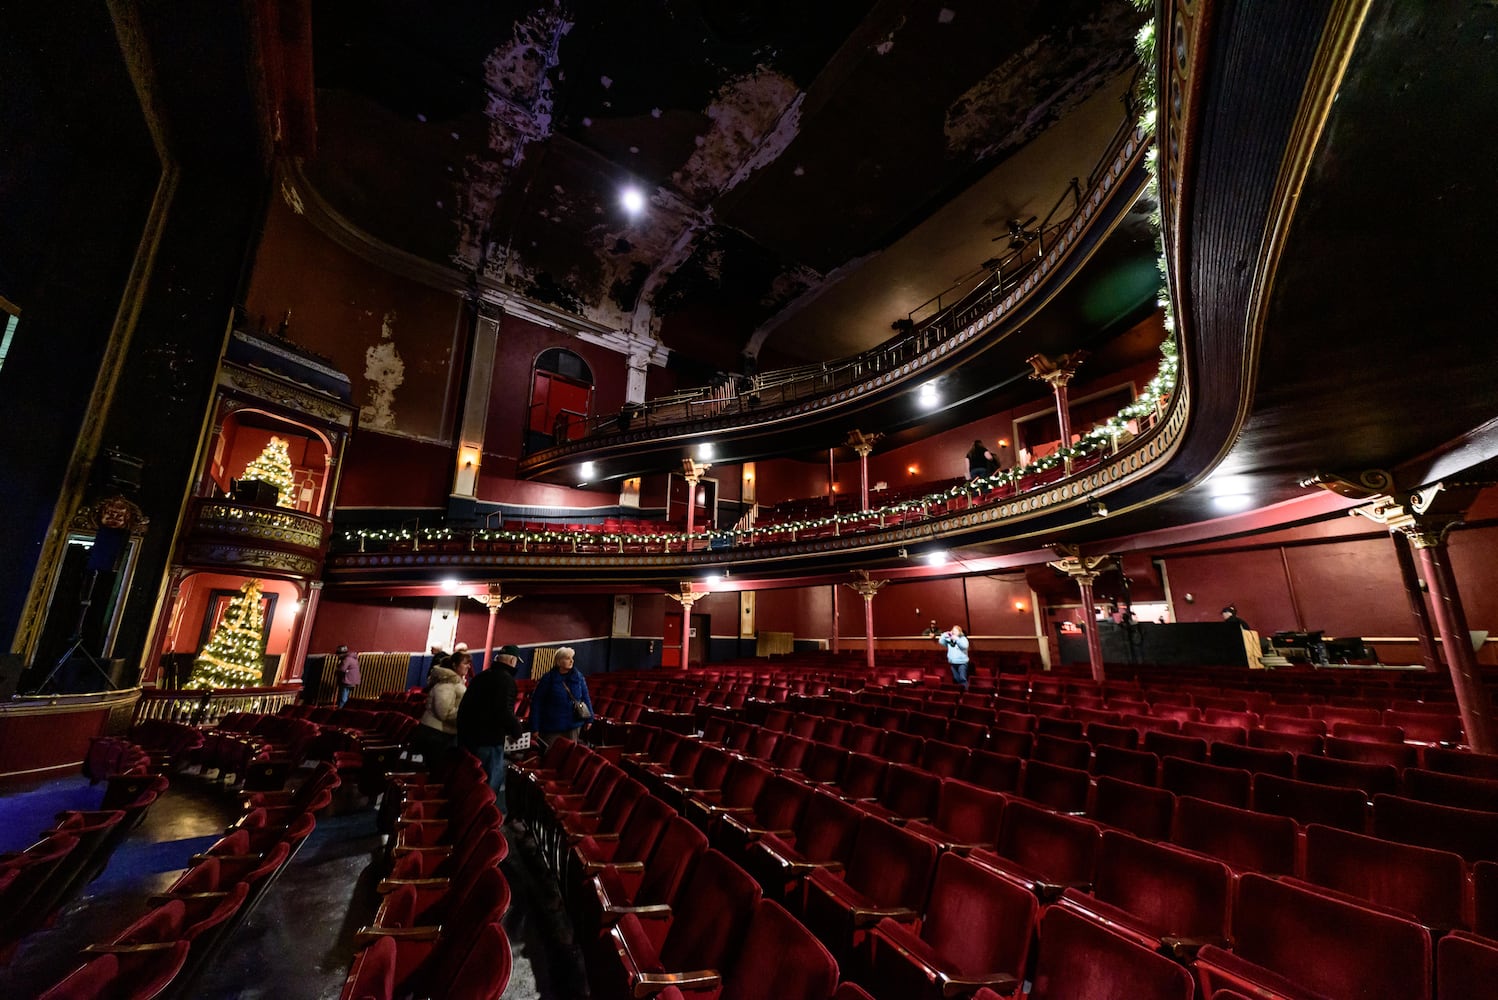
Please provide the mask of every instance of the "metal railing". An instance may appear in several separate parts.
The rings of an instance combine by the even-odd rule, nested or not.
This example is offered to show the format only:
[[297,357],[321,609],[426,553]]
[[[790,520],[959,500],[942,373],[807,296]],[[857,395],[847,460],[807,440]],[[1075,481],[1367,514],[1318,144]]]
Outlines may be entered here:
[[[658,427],[714,416],[780,407],[831,394],[872,377],[899,371],[906,364],[951,339],[994,307],[1038,268],[1083,208],[1087,192],[1095,191],[1139,129],[1133,101],[1126,101],[1126,118],[1089,174],[1085,188],[1078,178],[1070,178],[1049,213],[1033,230],[1023,226],[1009,252],[984,263],[976,272],[919,306],[893,325],[902,332],[875,347],[850,357],[747,375],[724,374],[706,386],[683,390],[642,403],[627,404],[616,414],[594,416],[584,436],[610,434],[642,427]],[[930,308],[932,314],[918,321],[916,317]]]
[[300,697],[302,690],[298,684],[266,688],[177,690],[144,689],[135,709],[134,721],[162,720],[202,725],[216,725],[221,718],[230,712],[249,712],[275,714],[285,705],[292,704]]

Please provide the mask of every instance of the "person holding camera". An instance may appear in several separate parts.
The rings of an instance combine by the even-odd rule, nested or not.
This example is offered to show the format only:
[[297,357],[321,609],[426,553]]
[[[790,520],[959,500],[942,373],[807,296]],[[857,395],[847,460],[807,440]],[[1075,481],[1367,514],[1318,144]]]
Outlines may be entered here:
[[940,634],[937,638],[938,643],[945,647],[948,664],[954,681],[966,691],[968,687],[969,642],[961,626],[953,625],[949,630]]

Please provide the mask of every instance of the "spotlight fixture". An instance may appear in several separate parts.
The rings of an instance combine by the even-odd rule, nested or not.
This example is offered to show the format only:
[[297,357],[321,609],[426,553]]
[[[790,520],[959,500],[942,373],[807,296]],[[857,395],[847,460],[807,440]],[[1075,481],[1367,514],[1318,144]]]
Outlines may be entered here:
[[928,565],[935,566],[943,566],[947,564],[950,555],[944,550],[936,550],[927,553],[924,558]]
[[630,216],[637,216],[644,211],[646,200],[644,194],[639,188],[631,186],[624,189],[620,195],[620,204]]
[[1103,501],[1099,500],[1091,500],[1088,505],[1089,514],[1094,517],[1103,518],[1109,515],[1109,510]]
[[936,407],[940,404],[940,397],[937,390],[937,385],[935,381],[931,381],[922,385],[919,392],[919,401],[921,406],[928,409]]
[[595,464],[591,461],[586,461],[581,464],[579,472],[581,478],[583,482],[589,482],[593,480],[595,476]]
[[899,558],[904,559],[908,559],[909,557],[908,550],[903,546],[898,549],[897,553]]

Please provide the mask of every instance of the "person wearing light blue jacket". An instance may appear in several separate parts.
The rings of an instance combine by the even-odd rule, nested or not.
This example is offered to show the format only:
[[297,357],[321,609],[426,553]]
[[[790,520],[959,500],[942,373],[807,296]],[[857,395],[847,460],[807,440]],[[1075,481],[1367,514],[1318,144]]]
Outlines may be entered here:
[[937,638],[938,643],[945,646],[947,659],[954,682],[966,690],[968,686],[969,641],[960,625],[953,625],[949,630],[940,634]]

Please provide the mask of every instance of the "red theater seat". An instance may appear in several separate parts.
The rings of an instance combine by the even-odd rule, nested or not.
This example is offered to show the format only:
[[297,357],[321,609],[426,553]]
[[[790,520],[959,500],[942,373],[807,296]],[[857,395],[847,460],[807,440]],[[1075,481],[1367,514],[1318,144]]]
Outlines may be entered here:
[[1236,870],[1290,875],[1296,872],[1298,829],[1293,819],[1239,809],[1191,797],[1179,797],[1177,803],[1172,840],[1175,844],[1220,859]]
[[1498,781],[1449,774],[1409,767],[1402,775],[1403,794],[1407,797],[1423,801],[1488,812],[1498,812]]
[[1153,786],[1158,783],[1159,757],[1151,752],[1126,749],[1104,745],[1096,748],[1092,769],[1092,773],[1099,778],[1105,776],[1133,783]]
[[853,847],[842,873],[823,868],[812,872],[804,886],[804,918],[807,925],[843,962],[853,954],[869,929],[886,917],[908,923],[917,919],[925,898],[938,853],[936,844],[876,817],[867,817],[860,823]]
[[594,870],[591,883],[592,897],[579,911],[574,911],[574,919],[590,931],[613,923],[625,914],[646,909],[659,912],[674,901],[693,863],[707,848],[707,838],[701,831],[681,817],[673,817],[666,825],[645,863],[631,862],[614,863]]
[[1207,763],[1167,756],[1162,759],[1160,786],[1180,796],[1191,796],[1239,808],[1248,808],[1252,778],[1249,772],[1241,769],[1221,767]]
[[[1029,1000],[1186,1000],[1192,1000],[1194,989],[1191,976],[1182,966],[1085,917],[1059,907],[1051,907],[1042,918],[1039,933],[1041,944]],[[974,1000],[981,1000],[987,991],[979,991]]]
[[1090,744],[1082,740],[1042,734],[1037,736],[1029,758],[1033,761],[1039,761],[1079,770],[1088,770],[1091,764],[1092,748]]
[[1324,737],[1320,735],[1259,729],[1249,732],[1248,745],[1252,747],[1287,751],[1293,754],[1322,754],[1324,747]]
[[779,901],[795,899],[799,894],[801,880],[820,867],[840,868],[851,852],[860,823],[866,814],[853,805],[824,792],[816,792],[809,799],[790,835],[768,832],[751,844],[746,855],[746,868],[753,873],[768,896]]
[[1324,755],[1329,758],[1389,765],[1400,771],[1408,767],[1419,766],[1419,748],[1401,743],[1372,742],[1328,736],[1324,742]]
[[1310,882],[1414,915],[1426,926],[1442,932],[1466,925],[1464,906],[1466,871],[1462,858],[1456,854],[1386,841],[1321,825],[1309,825],[1305,832],[1305,878]]
[[1363,832],[1367,825],[1367,796],[1359,789],[1302,781],[1265,774],[1255,777],[1252,807],[1259,812],[1288,817],[1301,824],[1318,823],[1354,832]]
[[1025,798],[1059,811],[1079,814],[1086,811],[1090,785],[1090,776],[1086,770],[1075,769],[1032,759],[1026,762],[1022,778],[1020,794]]
[[1437,950],[1437,1000],[1467,1000],[1492,994],[1498,981],[1498,942],[1460,931],[1442,937]]
[[979,847],[991,847],[996,842],[1005,796],[1001,793],[954,779],[946,779],[942,783],[934,822],[910,821],[906,826],[907,830],[937,843],[944,850],[964,853]]
[[866,812],[895,823],[903,823],[912,819],[927,820],[934,816],[942,782],[938,776],[913,766],[894,764],[889,767],[879,797],[872,802],[860,801],[857,805]]
[[1358,789],[1368,798],[1380,793],[1397,794],[1399,786],[1399,773],[1389,764],[1349,760],[1302,754],[1297,757],[1297,778],[1302,781]]
[[1209,748],[1209,759],[1212,764],[1223,767],[1243,769],[1255,774],[1272,774],[1287,778],[1294,777],[1295,757],[1287,751],[1225,743],[1212,743]]
[[1473,865],[1474,901],[1475,899],[1473,930],[1488,938],[1498,939],[1498,863],[1490,861],[1482,861]]
[[1143,838],[1157,840],[1168,840],[1172,826],[1176,797],[1171,791],[1103,776],[1097,779],[1093,796],[1093,805],[1089,815],[1103,825],[1123,830]]
[[1433,975],[1430,933],[1418,923],[1319,894],[1312,890],[1250,873],[1241,879],[1233,920],[1234,944],[1232,953],[1209,945],[1198,953],[1197,972],[1207,993],[1225,987],[1263,998],[1345,997],[1366,1000],[1429,1000]]
[[689,992],[720,989],[722,971],[736,962],[761,891],[750,877],[719,852],[709,850],[696,863],[674,906],[668,914],[625,914],[608,934],[612,958],[589,970],[594,982],[593,996],[613,1000],[650,996],[673,984]]
[[964,994],[984,985],[999,985],[1023,979],[1039,906],[1032,893],[1002,878],[989,869],[948,852],[939,859],[924,917],[915,926],[884,920],[870,932],[868,940],[869,978],[880,1000],[936,1000]]
[[1062,896],[1062,905],[1094,916],[1147,947],[1187,960],[1204,944],[1227,944],[1233,880],[1229,866],[1204,856],[1113,831],[1104,832],[1097,861],[1097,875],[1091,895],[1070,889]]
[[1374,797],[1374,834],[1381,838],[1456,853],[1468,861],[1498,861],[1498,814],[1422,802],[1391,795],[1379,795]]
[[1424,752],[1424,767],[1429,770],[1491,780],[1498,780],[1498,755],[1436,747],[1427,747]]
[[770,900],[761,900],[755,908],[739,957],[725,977],[719,1000],[827,1000],[836,986],[839,972],[837,963],[824,945],[781,906]]
[[184,967],[190,948],[189,941],[175,941],[160,949],[101,955],[85,964],[39,996],[38,1000],[148,1000],[161,994]]
[[972,853],[973,859],[993,867],[1008,878],[1033,892],[1044,902],[1058,897],[1067,887],[1089,888],[1092,883],[1100,829],[1090,821],[1062,815],[1021,800],[1007,802],[1002,815],[998,841],[993,851],[979,850]]
[[1205,762],[1207,756],[1208,742],[1202,738],[1152,731],[1145,734],[1144,741],[1144,749],[1162,758],[1169,756],[1200,762]]

